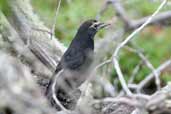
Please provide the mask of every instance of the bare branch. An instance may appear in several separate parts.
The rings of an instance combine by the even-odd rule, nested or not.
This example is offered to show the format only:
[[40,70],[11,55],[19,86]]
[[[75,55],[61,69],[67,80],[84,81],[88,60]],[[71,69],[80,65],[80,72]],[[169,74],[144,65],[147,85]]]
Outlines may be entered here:
[[124,22],[126,27],[128,26],[129,27],[132,22],[131,21],[129,18],[129,17],[126,12],[121,3],[120,4],[120,0],[108,0],[111,2],[115,9],[118,17]]
[[132,93],[127,86],[127,85],[123,77],[123,75],[118,62],[117,57],[120,50],[120,49],[124,47],[124,45],[125,45],[138,33],[147,25],[148,25],[153,18],[164,6],[167,2],[167,0],[164,0],[158,8],[152,15],[153,16],[149,17],[147,21],[137,29],[130,35],[119,45],[118,46],[113,54],[113,63],[117,73],[122,86],[125,91],[128,95],[132,95]]
[[[166,25],[167,26],[171,24],[171,11],[167,11],[165,12],[164,12],[157,14],[149,24],[150,25],[157,25],[155,24]],[[130,30],[133,29],[137,28],[143,24],[149,17],[149,16],[145,17],[144,17],[141,19],[133,21],[131,26],[129,28]]]
[[[146,78],[137,85],[138,91],[142,91],[140,90],[154,78],[154,74],[152,73],[147,76],[146,77]],[[165,62],[158,67],[155,71],[156,71],[159,76],[163,70],[170,66],[171,66],[171,60],[169,60]]]
[[[155,70],[154,66],[153,66],[151,62],[150,64],[150,62],[146,56],[144,55],[142,51],[138,49],[134,49],[127,46],[126,48],[130,51],[133,51],[131,52],[137,53],[137,54],[142,60],[149,69],[151,70],[155,77],[155,82],[158,90],[160,90],[161,87],[159,86],[161,86],[160,81],[159,75]],[[136,45],[132,43],[133,46],[136,47],[138,46],[134,46]]]
[[135,67],[132,72],[132,76],[131,74],[130,78],[128,82],[129,84],[133,83],[134,80],[136,75],[138,74],[138,70],[139,71],[141,66],[143,62],[141,60]]
[[55,32],[55,28],[57,20],[58,13],[60,8],[61,2],[61,0],[57,0],[59,1],[58,4],[55,15],[52,28],[51,31],[51,39],[52,39]]
[[57,96],[56,93],[56,86],[55,88],[57,81],[58,78],[61,74],[62,72],[63,74],[64,70],[61,70],[57,75],[56,77],[55,75],[54,82],[56,82],[52,84],[52,89],[51,87],[52,91],[52,97],[57,105],[63,110],[63,111],[68,112],[68,111],[60,102],[56,96]]
[[[136,20],[133,20],[128,17],[130,16],[128,16],[126,11],[120,2],[120,0],[107,0],[111,2],[107,2],[111,4],[114,6],[114,7],[118,17],[121,19],[125,26],[125,30],[133,30],[139,27],[147,21],[150,16],[144,17],[140,19]],[[163,25],[170,25],[171,23],[171,11],[165,11],[167,12],[163,12],[158,14],[154,17],[152,18],[154,19],[150,21],[148,25],[154,25],[158,24]]]

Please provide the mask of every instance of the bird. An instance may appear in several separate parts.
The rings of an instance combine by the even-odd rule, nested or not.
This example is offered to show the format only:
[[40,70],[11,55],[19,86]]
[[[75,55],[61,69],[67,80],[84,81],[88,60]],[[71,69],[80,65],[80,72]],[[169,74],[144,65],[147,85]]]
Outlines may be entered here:
[[[83,22],[78,29],[76,34],[69,46],[70,47],[66,50],[58,64],[55,71],[48,84],[45,94],[50,102],[50,104],[56,108],[56,109],[61,110],[57,103],[55,102],[54,95],[55,93],[55,96],[62,105],[67,109],[74,109],[73,103],[74,104],[76,104],[76,101],[79,97],[80,91],[77,91],[79,86],[86,80],[90,73],[91,67],[94,57],[94,38],[97,32],[103,28],[105,28],[110,25],[109,24],[100,22],[100,21],[94,19],[90,19],[88,20]],[[78,95],[73,95],[74,90],[78,92]]]

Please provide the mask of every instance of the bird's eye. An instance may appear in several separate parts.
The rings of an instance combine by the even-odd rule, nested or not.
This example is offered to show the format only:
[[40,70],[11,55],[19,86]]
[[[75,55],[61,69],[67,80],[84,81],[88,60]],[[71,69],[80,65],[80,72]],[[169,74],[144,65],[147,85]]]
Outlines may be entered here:
[[97,24],[93,26],[95,27],[96,28],[97,28]]

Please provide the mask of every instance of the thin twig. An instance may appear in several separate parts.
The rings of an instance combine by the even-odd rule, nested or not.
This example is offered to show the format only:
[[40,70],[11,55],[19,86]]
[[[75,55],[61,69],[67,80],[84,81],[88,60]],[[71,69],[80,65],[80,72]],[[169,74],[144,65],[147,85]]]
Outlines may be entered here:
[[[91,80],[98,69],[102,67],[102,66],[112,62],[112,60],[110,59],[107,60],[101,63],[94,68],[90,74],[90,75],[86,81],[84,83],[85,87],[86,86],[84,90],[86,91],[88,87],[88,85]],[[82,92],[82,96],[81,94],[82,97],[85,92]]]
[[124,8],[120,2],[120,0],[109,0],[112,1],[108,3],[111,3],[113,5],[116,11],[118,17],[123,21],[126,26],[131,26],[132,22],[129,18],[129,15],[128,17],[127,13]]
[[[153,72],[148,75],[144,77],[147,77],[138,84],[131,84],[127,85],[130,87],[128,88],[136,89],[138,93],[141,93],[141,91],[144,87],[145,86],[154,78],[154,73]],[[159,75],[160,77],[161,72],[168,67],[171,66],[171,60],[168,60],[166,61],[162,64],[156,69],[155,70]]]
[[[142,91],[140,90],[147,84],[154,78],[154,74],[152,73],[151,73],[147,76],[146,77],[146,78],[137,85],[138,91]],[[169,66],[171,66],[171,60],[168,60],[162,64],[156,69],[155,70],[160,76],[161,72],[162,71]]]
[[61,2],[61,0],[59,0],[58,4],[55,15],[52,27],[51,31],[51,35],[50,38],[52,39],[55,32],[55,28],[57,20],[58,13],[60,8]]
[[95,73],[97,70],[98,69],[106,64],[113,62],[111,61],[113,60],[109,59],[105,61],[96,66],[93,70]]
[[140,57],[141,57],[141,59],[145,62],[146,66],[150,69],[155,77],[155,82],[158,90],[160,90],[161,86],[160,88],[161,83],[160,85],[160,80],[159,75],[152,64],[150,62],[145,56],[146,55],[144,55],[140,52],[138,52]]
[[[126,10],[120,2],[120,0],[107,0],[112,2],[108,2],[108,3],[113,5],[115,9],[117,15],[124,24],[126,32],[127,31],[133,30],[139,27],[144,23],[145,23],[150,16],[142,17],[144,18],[138,19],[139,20],[129,18],[129,16],[127,14]],[[171,24],[170,22],[171,16],[171,11],[166,11],[161,13],[160,13],[155,16],[150,22],[148,25],[153,25],[158,24],[165,25],[167,26]]]
[[61,70],[57,75],[56,77],[55,75],[54,83],[52,85],[52,89],[51,87],[52,91],[52,97],[57,105],[64,111],[68,112],[68,111],[60,102],[56,96],[57,96],[55,90],[56,92],[55,88],[57,81],[58,78],[63,71],[64,73],[64,70]]
[[[129,81],[128,79],[128,86],[130,89],[130,84],[132,89],[132,84],[137,74],[140,69],[141,66],[143,62],[141,60],[135,67],[132,72],[132,76],[131,74]],[[119,94],[118,96],[123,96],[124,95],[124,91],[122,90]]]
[[[155,77],[155,81],[157,89],[160,90],[161,86],[160,88],[161,85],[159,75],[156,71],[154,67],[150,61],[148,59],[143,53],[144,52],[142,52],[138,49],[134,49],[130,47],[126,46],[128,47],[125,48],[132,52],[136,53],[142,60],[149,69],[151,70]],[[130,43],[133,44],[134,47],[137,47],[134,45],[136,44]]]
[[130,78],[128,82],[129,84],[133,83],[133,82],[135,78],[135,77],[140,69],[141,65],[142,65],[142,61],[140,61],[135,67],[132,72],[132,76],[131,74]]
[[131,34],[119,45],[118,46],[115,51],[112,57],[113,59],[112,58],[114,66],[118,75],[118,77],[120,81],[123,88],[127,94],[127,95],[131,96],[132,94],[132,93],[129,89],[124,78],[123,79],[123,74],[120,68],[120,67],[117,57],[120,50],[122,48],[138,33],[147,25],[150,23],[150,22],[156,15],[164,6],[167,2],[167,0],[164,0],[158,8],[152,15],[152,16],[149,17],[146,22],[137,29]]
[[90,81],[91,81],[91,80],[98,69],[107,64],[111,63],[113,61],[110,59],[107,60],[99,64],[94,68],[90,74],[89,78],[86,80],[86,83]]

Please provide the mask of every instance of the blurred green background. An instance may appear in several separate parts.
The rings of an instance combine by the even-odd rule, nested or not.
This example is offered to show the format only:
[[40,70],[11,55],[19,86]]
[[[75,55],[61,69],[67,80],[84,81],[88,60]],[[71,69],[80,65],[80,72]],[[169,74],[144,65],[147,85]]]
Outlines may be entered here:
[[[68,46],[81,22],[88,19],[95,18],[104,4],[105,0],[62,0],[62,2],[58,17],[57,19],[56,30],[55,32],[57,37],[67,46]],[[170,27],[152,26],[148,27],[142,32],[138,35],[136,35],[135,42],[143,49],[145,54],[155,67],[156,67],[166,60],[171,58],[171,44],[170,35],[171,37]],[[160,4],[160,2],[150,2],[150,0],[130,0],[128,1],[122,0],[122,2],[124,6],[127,10],[128,15],[132,18],[137,19],[152,14]],[[32,0],[32,3],[35,9],[35,10],[49,27],[53,26],[52,25],[55,13],[55,10],[57,6],[57,0]],[[120,60],[123,72],[128,76],[131,75],[132,71],[140,60],[135,54],[127,51],[123,51],[121,55],[121,59]],[[109,20],[114,16],[115,16],[115,11],[111,4],[109,7],[104,13],[101,19],[102,21]],[[149,69],[144,66],[136,78],[137,83],[138,82],[144,78],[147,74],[151,72]],[[171,80],[171,73],[167,72],[168,73],[163,73],[161,78],[165,81]],[[169,6],[164,6],[163,11],[170,10]],[[117,24],[118,28],[122,26],[119,24]],[[113,76],[115,76],[115,72],[112,72]],[[125,37],[130,34],[129,32]]]
[[[79,26],[81,22],[88,19],[95,18],[104,4],[104,0],[62,0],[62,2],[58,16],[55,31],[56,38],[57,36],[61,42],[63,42],[65,46],[68,46],[76,32],[76,31]],[[170,26],[166,27],[158,26],[149,26],[144,29],[140,34],[136,35],[134,40],[140,48],[142,48],[145,54],[154,66],[155,68],[157,67],[166,60],[171,58],[171,31]],[[130,18],[136,19],[152,14],[160,4],[160,2],[151,2],[154,0],[120,0],[126,9],[128,14]],[[45,23],[48,27],[52,27],[53,22],[57,5],[57,0],[32,0],[32,4],[34,8],[34,10],[40,17]],[[120,61],[123,71],[127,76],[131,75],[132,71],[138,63],[140,61],[139,57],[135,54],[126,50],[122,50]],[[111,5],[105,12],[100,19],[101,21],[109,20],[116,15],[114,9]],[[144,78],[144,77],[151,72],[149,69],[144,66],[143,65],[141,70],[136,78],[136,82],[138,82]],[[161,79],[165,82],[171,80],[171,68],[166,72],[162,73]],[[4,11],[8,14],[8,10],[5,6],[5,2],[1,1],[0,4]],[[171,7],[167,4],[162,11],[171,10]],[[116,24],[115,28],[121,28],[122,26],[121,22],[117,22],[120,24]],[[103,38],[104,30],[102,33],[98,34]],[[113,72],[111,76],[115,76],[115,72]],[[124,37],[125,37],[131,33],[128,32]]]

